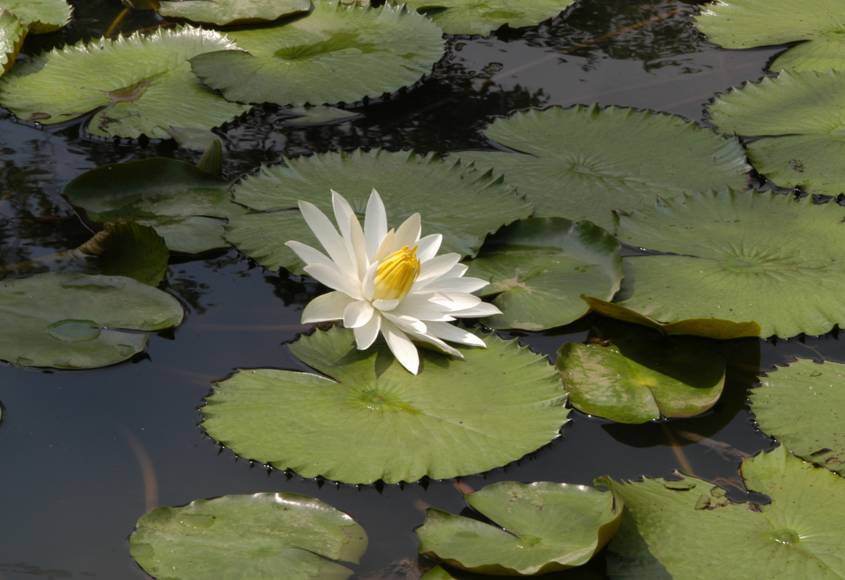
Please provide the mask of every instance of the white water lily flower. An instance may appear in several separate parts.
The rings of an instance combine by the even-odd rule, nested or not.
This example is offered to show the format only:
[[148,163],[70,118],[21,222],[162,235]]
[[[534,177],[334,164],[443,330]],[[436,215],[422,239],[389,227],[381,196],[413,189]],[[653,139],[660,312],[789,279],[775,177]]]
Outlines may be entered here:
[[313,204],[300,200],[299,208],[307,224],[325,250],[326,254],[297,241],[290,241],[286,244],[305,264],[304,271],[333,291],[311,300],[303,311],[302,323],[313,323],[341,320],[344,327],[352,329],[358,350],[368,349],[381,333],[396,359],[411,373],[418,374],[419,356],[414,341],[430,344],[453,356],[462,358],[461,353],[444,341],[479,347],[486,346],[481,338],[449,323],[459,318],[480,318],[502,313],[494,306],[471,294],[489,284],[486,280],[464,277],[468,267],[459,263],[460,255],[456,253],[437,255],[443,238],[439,233],[421,237],[421,219],[418,213],[409,217],[396,229],[388,229],[385,207],[377,191],[373,190],[368,200],[363,229],[347,199],[332,190],[332,204],[338,228]]

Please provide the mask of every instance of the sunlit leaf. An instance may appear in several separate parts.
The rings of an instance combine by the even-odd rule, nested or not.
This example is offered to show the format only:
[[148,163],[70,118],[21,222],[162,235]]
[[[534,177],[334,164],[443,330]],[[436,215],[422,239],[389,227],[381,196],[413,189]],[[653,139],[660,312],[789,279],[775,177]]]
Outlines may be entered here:
[[25,26],[10,12],[0,8],[0,76],[11,68],[15,62],[18,53],[22,45],[27,32]]
[[[470,0],[404,0],[409,7],[415,8],[428,15],[448,34],[465,34],[486,35],[506,24],[513,28],[533,26],[558,15],[575,2],[575,0]],[[395,4],[400,4],[399,0],[390,0]]]
[[226,25],[267,22],[277,20],[283,17],[309,11],[311,7],[311,0],[161,0],[159,10],[161,16],[181,18],[200,23],[209,23],[219,25]]
[[20,22],[33,34],[50,33],[63,27],[70,21],[72,14],[72,9],[66,0],[0,0],[0,11],[5,10],[14,14]]

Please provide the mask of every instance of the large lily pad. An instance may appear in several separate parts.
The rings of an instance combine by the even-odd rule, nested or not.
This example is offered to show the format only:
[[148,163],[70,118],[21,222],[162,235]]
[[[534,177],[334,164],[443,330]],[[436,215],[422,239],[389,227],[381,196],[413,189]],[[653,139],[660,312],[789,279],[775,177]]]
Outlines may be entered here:
[[574,221],[588,220],[610,231],[614,229],[613,210],[626,211],[650,206],[657,195],[666,197],[684,192],[710,191],[730,187],[744,188],[747,182],[747,166],[743,149],[736,139],[723,137],[676,116],[613,107],[605,108],[579,106],[567,109],[553,108],[542,111],[523,112],[495,122],[485,131],[486,136],[513,152],[460,152],[459,157],[483,167],[493,167],[532,202],[539,217],[564,217]]
[[632,270],[633,292],[621,305],[636,312],[663,322],[713,318],[736,322],[757,321],[760,336],[792,337],[799,334],[820,335],[845,322],[845,261],[839,249],[845,242],[845,209],[835,203],[817,204],[810,199],[767,193],[724,192],[713,194],[690,195],[658,202],[652,210],[619,216],[619,237],[624,242],[672,255],[633,256],[625,260]]
[[64,190],[64,194],[72,204],[83,209],[91,220],[98,222],[129,220],[153,227],[164,238],[167,245],[172,251],[195,254],[229,245],[222,237],[227,219],[243,213],[243,209],[231,201],[227,183],[186,162],[164,158],[153,158],[98,167],[71,181]]
[[202,81],[232,101],[256,103],[268,102],[286,105],[353,103],[368,97],[378,97],[415,83],[428,73],[443,54],[443,42],[440,29],[424,17],[403,7],[384,6],[377,8],[344,5],[336,0],[314,0],[315,8],[308,16],[277,27],[232,32],[230,36],[244,50],[229,50],[201,55],[191,60],[193,70]]
[[269,268],[299,269],[301,265],[297,257],[284,244],[291,239],[314,245],[318,244],[296,208],[299,200],[312,202],[324,211],[331,211],[330,190],[334,189],[345,196],[359,215],[363,215],[371,189],[378,190],[386,205],[389,223],[395,226],[412,213],[421,212],[425,233],[441,233],[444,237],[443,249],[466,256],[475,255],[487,235],[506,224],[529,215],[532,207],[489,172],[483,173],[457,162],[448,162],[406,151],[397,152],[356,150],[350,154],[334,153],[290,159],[283,165],[265,168],[240,183],[233,191],[235,201],[260,212],[235,218],[227,230],[227,238],[243,252]]
[[725,490],[690,476],[677,480],[646,480],[641,482],[621,483],[610,480],[602,481],[624,499],[626,508],[622,526],[608,548],[608,572],[611,578],[682,578],[692,580],[712,578],[715,570],[724,579],[768,578],[789,580],[797,578],[836,579],[845,576],[845,562],[842,558],[845,541],[841,523],[845,517],[845,483],[839,476],[801,461],[780,448],[745,460],[741,468],[747,488],[770,496],[771,504],[733,503],[727,499]]
[[561,218],[533,218],[517,222],[506,227],[486,241],[481,255],[470,264],[470,275],[492,282],[478,294],[485,296],[496,295],[494,302],[503,313],[488,322],[495,328],[513,328],[536,331],[569,324],[587,313],[590,307],[581,297],[584,293],[610,300],[619,288],[622,280],[622,262],[619,242],[604,230],[588,222],[574,222]]
[[575,0],[469,0],[405,0],[406,4],[427,14],[448,34],[467,34],[486,35],[506,24],[513,28],[532,26],[559,14],[575,2]]
[[72,14],[72,9],[66,0],[0,0],[0,10],[5,10],[14,14],[20,22],[34,34],[53,32],[63,27],[70,21]]
[[845,124],[845,71],[781,73],[777,78],[767,78],[756,84],[750,84],[721,96],[709,109],[713,121],[722,131],[756,139],[748,144],[749,157],[756,170],[782,187],[799,187],[814,193],[835,195],[845,191],[845,172],[841,160],[845,154],[845,141],[842,129]]
[[720,0],[704,8],[697,20],[698,28],[713,42],[727,48],[750,48],[785,44],[800,41],[806,41],[778,57],[771,65],[772,70],[809,70],[822,71],[845,68],[845,61],[842,57],[845,46],[841,23],[845,18],[845,6],[840,2],[828,0]]
[[761,429],[766,433],[776,438],[792,452],[805,459],[841,474],[845,473],[845,427],[840,414],[845,407],[845,365],[833,362],[817,363],[804,359],[769,373],[761,381],[761,386],[751,390],[750,398],[753,412]]
[[113,40],[102,39],[90,44],[78,44],[45,53],[18,67],[0,79],[0,105],[10,109],[20,120],[50,124],[62,123],[96,111],[88,123],[88,131],[95,136],[136,138],[143,135],[153,138],[169,138],[168,127],[205,129],[224,124],[247,110],[244,106],[227,102],[201,84],[191,72],[188,59],[204,52],[230,49],[236,46],[219,32],[187,27],[170,30],[159,30],[148,36],[138,34]]
[[622,502],[612,493],[602,492],[588,486],[546,482],[526,484],[506,481],[487,486],[480,490],[465,496],[467,504],[494,523],[493,525],[472,518],[454,515],[435,509],[427,510],[425,524],[417,530],[420,546],[420,552],[462,569],[489,574],[532,575],[564,570],[585,564],[612,538],[620,524],[623,511]]
[[147,335],[137,331],[157,331],[180,324],[184,312],[178,301],[164,292],[125,277],[48,273],[26,278],[0,281],[0,359],[21,366],[68,368],[96,368],[121,362],[142,351],[147,343]]
[[423,352],[419,376],[409,375],[382,344],[368,352],[356,351],[351,331],[336,328],[301,338],[290,347],[295,357],[326,376],[309,373],[266,369],[244,370],[217,384],[202,410],[204,428],[213,438],[242,456],[282,469],[292,469],[305,477],[321,476],[346,483],[413,482],[427,476],[438,479],[483,472],[518,459],[555,439],[566,421],[565,394],[559,378],[546,359],[492,335],[487,338],[487,349],[466,349],[463,362],[432,352]]
[[725,384],[726,362],[718,353],[708,349],[704,341],[687,338],[671,338],[646,331],[623,338],[616,338],[613,343],[564,344],[559,351],[556,363],[570,396],[570,403],[580,411],[622,423],[642,423],[666,417],[691,417],[707,411],[719,400]]
[[270,580],[282,577],[293,580],[321,579],[338,580],[348,578],[353,572],[341,563],[357,563],[365,551],[368,543],[366,532],[348,515],[316,499],[292,493],[258,493],[250,495],[230,495],[208,500],[196,500],[183,507],[161,507],[143,515],[130,539],[130,550],[134,559],[153,577],[171,580],[196,580],[214,578],[249,580]]
[[0,76],[11,68],[15,61],[24,39],[26,35],[26,29],[16,17],[10,12],[0,8]]
[[274,21],[286,16],[309,11],[311,7],[311,0],[165,0],[160,2],[159,11],[162,16],[180,18],[200,23],[209,23],[219,25],[228,25]]

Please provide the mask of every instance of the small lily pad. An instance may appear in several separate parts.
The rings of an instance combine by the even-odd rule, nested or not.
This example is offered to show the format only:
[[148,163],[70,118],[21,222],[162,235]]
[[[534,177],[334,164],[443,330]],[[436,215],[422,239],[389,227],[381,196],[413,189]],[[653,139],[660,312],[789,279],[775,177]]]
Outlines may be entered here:
[[14,65],[17,55],[23,43],[26,33],[26,29],[13,14],[0,8],[0,77]]
[[564,344],[559,351],[556,363],[569,394],[571,404],[580,411],[622,423],[642,423],[666,417],[674,418],[695,416],[707,411],[719,400],[725,384],[726,362],[718,353],[708,349],[705,341],[687,338],[670,338],[647,330],[624,338],[616,338],[613,343]]
[[144,350],[148,336],[140,331],[153,332],[181,324],[183,311],[178,301],[166,293],[126,277],[47,273],[24,278],[0,281],[0,359],[21,366],[50,367],[75,369],[103,367],[123,361]]
[[169,252],[164,240],[151,227],[139,225],[133,222],[107,223],[104,228],[78,249],[83,253],[96,258],[100,273],[112,276],[126,276],[148,285],[157,286],[164,278],[168,266]]
[[303,337],[290,346],[292,353],[305,364],[326,375],[268,369],[242,370],[216,385],[202,410],[204,428],[212,438],[244,457],[281,469],[292,469],[304,477],[322,477],[347,483],[412,482],[425,477],[444,479],[486,471],[512,462],[557,438],[566,419],[565,394],[558,375],[545,359],[511,342],[489,335],[486,349],[465,349],[465,360],[455,360],[434,352],[421,352],[421,372],[416,376],[408,374],[381,343],[369,351],[357,351],[351,331],[338,328]]
[[186,19],[194,22],[215,24],[220,26],[274,21],[286,16],[307,12],[311,9],[311,0],[162,0],[158,11],[162,16]]
[[71,181],[64,190],[64,194],[72,204],[84,210],[91,220],[102,223],[112,221],[129,220],[154,228],[172,251],[193,254],[229,246],[223,238],[224,228],[228,219],[243,213],[243,209],[231,201],[227,183],[186,162],[164,158],[152,158],[98,167]]
[[498,230],[501,226],[529,215],[532,208],[490,172],[481,172],[454,161],[448,162],[406,151],[392,152],[377,149],[370,151],[357,150],[351,153],[330,153],[286,160],[284,165],[265,167],[257,174],[247,178],[235,187],[233,194],[235,201],[257,212],[234,218],[227,230],[227,239],[244,253],[270,269],[284,268],[296,271],[301,267],[299,260],[284,243],[292,239],[316,246],[318,242],[305,224],[297,207],[299,199],[311,202],[324,211],[331,211],[330,190],[334,189],[348,199],[359,216],[363,215],[370,192],[374,187],[380,194],[387,208],[389,224],[397,224],[413,213],[422,210],[424,233],[443,233],[443,251],[469,256],[475,255],[488,234]]
[[449,572],[441,566],[436,566],[427,571],[421,576],[420,580],[455,580],[455,577]]
[[507,481],[489,485],[478,491],[465,496],[468,505],[496,525],[434,509],[427,510],[425,523],[417,531],[421,553],[469,571],[500,575],[535,575],[564,570],[585,564],[612,538],[619,526],[623,511],[623,504],[613,493],[603,492],[587,486],[561,483],[539,482],[528,484]]
[[53,32],[63,27],[70,21],[72,14],[72,7],[64,0],[0,0],[0,11],[4,10],[12,13],[32,34],[39,34]]
[[208,500],[196,500],[183,507],[160,507],[142,516],[130,538],[130,554],[146,572],[157,578],[172,580],[196,580],[214,578],[249,580],[270,580],[282,577],[292,580],[343,580],[353,573],[344,563],[357,563],[367,548],[367,533],[350,516],[314,498],[290,493],[257,493],[250,495],[230,495]]
[[558,15],[575,2],[575,0],[471,0],[405,0],[407,5],[429,15],[447,34],[463,34],[486,35],[506,24],[513,28],[533,26]]
[[626,509],[621,528],[608,547],[608,573],[611,578],[711,578],[714,570],[726,578],[793,578],[836,579],[845,575],[845,563],[841,557],[845,547],[845,536],[841,523],[845,515],[845,481],[831,472],[804,462],[779,448],[743,461],[742,472],[747,488],[770,496],[771,504],[735,503],[729,501],[725,490],[699,479],[684,476],[681,481],[689,484],[688,489],[677,489],[677,481],[651,480],[623,483],[604,478],[600,480],[624,500]]
[[541,111],[533,110],[495,121],[485,132],[487,137],[512,151],[471,151],[456,153],[459,158],[503,174],[507,183],[513,185],[533,203],[538,217],[563,217],[575,221],[588,220],[612,232],[615,226],[613,212],[650,207],[657,195],[667,197],[685,192],[713,191],[729,187],[746,188],[748,169],[744,152],[738,140],[721,136],[676,116],[614,107],[604,108],[579,106],[567,109],[554,107]]
[[806,460],[820,465],[840,474],[845,474],[845,425],[840,414],[845,407],[845,365],[833,362],[818,363],[803,359],[769,373],[761,379],[761,386],[750,391],[751,406],[761,430],[777,439],[792,452]]
[[531,218],[508,225],[486,241],[481,255],[470,263],[470,275],[490,281],[490,285],[481,290],[480,296],[496,296],[494,302],[503,313],[487,323],[496,328],[513,328],[535,331],[566,325],[580,318],[588,312],[589,307],[580,296],[585,293],[610,300],[620,287],[622,276],[622,262],[619,242],[604,230],[588,222],[574,222],[561,218]]
[[191,61],[194,72],[208,86],[222,93],[227,100],[248,103],[273,103],[298,106],[358,102],[367,97],[377,98],[413,84],[429,73],[434,65],[443,55],[444,46],[440,29],[425,17],[401,7],[387,5],[377,8],[346,5],[336,0],[314,0],[314,9],[308,16],[275,27],[231,32],[230,36],[242,50],[225,50],[198,56]]
[[219,32],[188,27],[170,30],[159,30],[147,36],[138,33],[115,40],[100,39],[90,44],[78,44],[44,53],[17,67],[0,80],[0,105],[9,109],[21,120],[46,124],[62,123],[94,112],[87,126],[89,132],[95,136],[136,138],[142,135],[152,138],[169,138],[167,128],[174,126],[186,128],[209,129],[231,120],[248,110],[244,106],[228,102],[201,84],[192,74],[188,60],[197,54],[235,48],[234,44]]

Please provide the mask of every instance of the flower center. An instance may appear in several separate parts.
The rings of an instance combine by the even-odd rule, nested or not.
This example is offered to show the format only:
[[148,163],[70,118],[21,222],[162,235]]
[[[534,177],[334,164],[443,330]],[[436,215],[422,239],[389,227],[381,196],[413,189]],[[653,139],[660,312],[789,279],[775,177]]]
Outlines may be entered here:
[[410,248],[406,246],[390,254],[381,261],[376,271],[374,298],[386,300],[399,300],[405,297],[410,290],[420,271],[420,263],[416,254],[416,246]]

